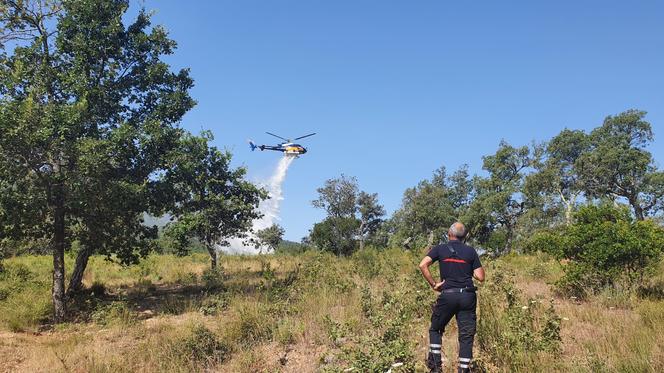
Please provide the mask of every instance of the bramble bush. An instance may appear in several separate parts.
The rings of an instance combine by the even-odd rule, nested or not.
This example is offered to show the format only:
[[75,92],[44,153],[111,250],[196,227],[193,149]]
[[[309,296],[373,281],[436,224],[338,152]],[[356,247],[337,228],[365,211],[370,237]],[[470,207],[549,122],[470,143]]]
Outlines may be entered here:
[[631,289],[643,282],[644,276],[654,271],[664,249],[664,229],[653,221],[638,221],[633,218],[627,209],[606,204],[583,206],[575,215],[575,223],[555,230],[545,230],[534,234],[526,244],[526,249],[530,251],[540,250],[550,254],[560,260],[568,260],[564,275],[557,283],[557,288],[562,294],[581,298],[607,287],[620,287]]

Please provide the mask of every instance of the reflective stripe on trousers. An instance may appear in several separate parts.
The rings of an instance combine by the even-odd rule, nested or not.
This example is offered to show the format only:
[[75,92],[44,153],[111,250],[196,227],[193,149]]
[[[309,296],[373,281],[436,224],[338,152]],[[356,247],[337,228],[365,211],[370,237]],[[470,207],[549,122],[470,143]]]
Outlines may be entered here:
[[[458,328],[459,356],[460,369],[463,364],[467,368],[472,358],[472,353],[474,338],[476,331],[476,308],[477,300],[475,292],[465,292],[463,293],[441,293],[434,305],[429,332],[430,342],[430,352],[432,345],[441,345],[444,330],[452,317],[456,317]],[[440,353],[432,355],[435,363],[440,363]],[[441,351],[439,347],[437,351]]]

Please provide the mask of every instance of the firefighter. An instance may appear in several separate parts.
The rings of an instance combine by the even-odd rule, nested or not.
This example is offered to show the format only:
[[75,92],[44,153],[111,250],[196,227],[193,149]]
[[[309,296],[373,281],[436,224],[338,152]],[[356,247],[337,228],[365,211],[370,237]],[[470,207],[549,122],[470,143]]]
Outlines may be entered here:
[[[431,372],[442,372],[442,362],[441,355],[442,337],[445,327],[454,315],[456,317],[458,328],[459,355],[458,362],[458,373],[470,372],[470,367],[474,337],[476,330],[476,288],[473,282],[473,277],[480,282],[484,282],[485,274],[476,250],[463,242],[467,234],[465,226],[459,222],[455,222],[448,231],[448,243],[435,246],[430,249],[419,265],[420,271],[433,290],[440,293],[433,308],[429,333],[429,353],[427,359],[427,366]],[[439,262],[441,282],[435,282],[428,267],[435,262]]]

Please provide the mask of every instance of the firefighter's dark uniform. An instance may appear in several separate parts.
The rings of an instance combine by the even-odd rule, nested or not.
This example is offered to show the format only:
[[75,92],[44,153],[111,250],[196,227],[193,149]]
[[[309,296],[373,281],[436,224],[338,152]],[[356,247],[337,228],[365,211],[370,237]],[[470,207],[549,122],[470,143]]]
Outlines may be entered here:
[[449,243],[436,246],[430,249],[428,255],[434,262],[439,261],[441,280],[445,279],[441,292],[434,307],[429,332],[430,343],[429,356],[427,360],[429,368],[439,367],[441,363],[441,353],[442,337],[445,327],[452,317],[456,316],[458,328],[459,356],[458,372],[468,372],[472,356],[472,351],[476,326],[476,293],[472,278],[474,270],[481,267],[480,259],[475,249],[457,240],[450,240]]

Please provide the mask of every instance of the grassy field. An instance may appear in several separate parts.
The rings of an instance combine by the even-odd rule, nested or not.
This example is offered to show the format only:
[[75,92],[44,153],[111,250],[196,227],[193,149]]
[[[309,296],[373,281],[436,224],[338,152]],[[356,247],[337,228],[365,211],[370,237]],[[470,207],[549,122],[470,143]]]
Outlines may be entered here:
[[[19,257],[5,260],[0,280],[0,371],[154,372],[218,371],[223,372],[387,372],[423,372],[430,308],[436,297],[415,269],[421,255],[394,250],[382,251],[365,250],[347,259],[319,253],[308,253],[296,256],[220,257],[221,271],[208,271],[208,256],[197,254],[184,258],[155,254],[135,266],[122,267],[94,256],[83,279],[88,290],[78,299],[71,323],[49,326],[50,257]],[[495,261],[484,260],[489,280],[480,289],[479,325],[475,351],[476,371],[541,372],[664,372],[664,301],[656,297],[644,298],[626,292],[608,291],[583,302],[554,296],[552,284],[563,273],[560,264],[543,255],[507,256]],[[453,321],[445,332],[444,351],[446,359],[456,360],[456,327]],[[662,272],[650,282],[651,289],[664,289],[664,276]],[[447,363],[446,371],[454,371]]]

